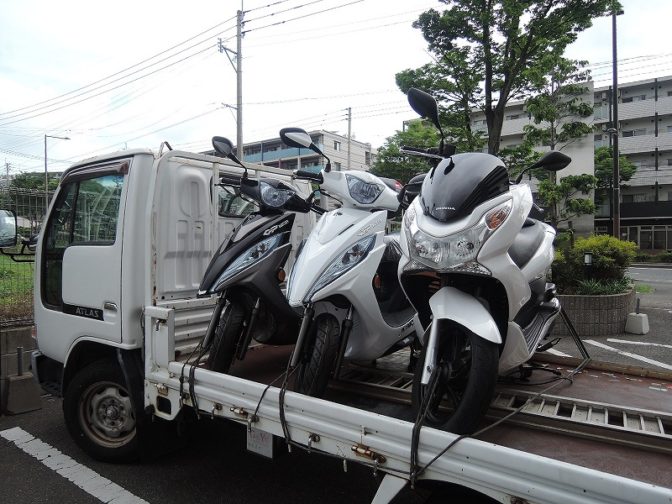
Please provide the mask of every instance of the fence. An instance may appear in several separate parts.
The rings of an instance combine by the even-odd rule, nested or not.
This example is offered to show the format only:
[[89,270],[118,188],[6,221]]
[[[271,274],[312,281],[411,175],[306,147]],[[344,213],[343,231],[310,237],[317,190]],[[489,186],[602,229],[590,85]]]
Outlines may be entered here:
[[[33,309],[32,305],[34,268],[33,262],[16,262],[4,253],[0,258],[0,326],[23,325],[33,323]],[[21,248],[21,238],[26,239],[38,232],[45,212],[45,191],[15,188],[0,187],[0,209],[13,210],[17,217],[19,239],[17,247],[10,249],[2,249],[6,253],[18,253]],[[22,259],[32,259],[32,257],[23,257]]]

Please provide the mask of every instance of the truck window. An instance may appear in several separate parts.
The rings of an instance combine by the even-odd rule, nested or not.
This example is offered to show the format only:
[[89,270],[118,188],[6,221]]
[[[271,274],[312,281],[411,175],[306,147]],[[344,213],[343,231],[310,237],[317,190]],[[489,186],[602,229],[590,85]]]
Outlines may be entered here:
[[258,208],[254,202],[242,198],[236,195],[233,187],[227,186],[219,189],[219,197],[218,214],[222,217],[243,217],[257,210]]
[[109,174],[82,180],[76,180],[63,187],[53,208],[44,239],[44,251],[42,293],[44,304],[54,307],[62,307],[62,262],[65,249],[70,246],[83,245],[112,245],[115,241],[124,176],[120,174]]

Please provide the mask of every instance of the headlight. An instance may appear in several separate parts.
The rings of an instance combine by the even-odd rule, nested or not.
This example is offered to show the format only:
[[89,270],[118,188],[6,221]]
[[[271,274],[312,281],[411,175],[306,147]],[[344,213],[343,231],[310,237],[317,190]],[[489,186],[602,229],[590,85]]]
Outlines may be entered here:
[[219,277],[212,291],[218,291],[220,287],[225,281],[254,263],[266,257],[281,243],[284,233],[278,233],[257,243],[243,252],[227,267]]
[[361,204],[369,204],[374,202],[382,192],[383,190],[378,184],[367,182],[355,176],[346,174],[345,177],[347,182],[350,195],[354,200]]
[[375,243],[376,235],[370,235],[360,240],[349,248],[326,268],[306,296],[303,302],[308,302],[315,293],[358,264],[365,258],[373,247]]
[[[411,257],[421,264],[440,271],[444,271],[452,269],[475,260],[483,244],[492,233],[503,224],[510,213],[512,204],[510,200],[486,212],[476,225],[445,237],[438,238],[430,235],[418,229],[414,226],[415,212],[409,218],[408,222],[404,219],[408,238]],[[415,228],[415,233],[410,229]]]
[[261,181],[260,184],[260,189],[262,202],[266,205],[276,208],[282,207],[295,193],[293,190],[281,188],[277,188],[265,182]]

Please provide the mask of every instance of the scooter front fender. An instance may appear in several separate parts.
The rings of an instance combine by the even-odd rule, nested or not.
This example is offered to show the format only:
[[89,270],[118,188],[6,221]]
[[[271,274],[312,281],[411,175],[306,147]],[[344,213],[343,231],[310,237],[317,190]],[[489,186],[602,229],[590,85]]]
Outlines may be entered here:
[[426,356],[421,378],[421,384],[428,385],[431,375],[437,363],[436,350],[439,336],[436,321],[443,319],[451,320],[464,327],[478,336],[498,345],[502,343],[502,338],[496,323],[489,312],[478,299],[453,287],[444,287],[439,290],[428,300],[432,314],[432,322],[427,339],[424,343]]
[[502,344],[502,338],[496,323],[489,312],[478,299],[455,288],[446,286],[437,291],[429,300],[433,320],[446,319],[454,321],[480,337],[497,344]]

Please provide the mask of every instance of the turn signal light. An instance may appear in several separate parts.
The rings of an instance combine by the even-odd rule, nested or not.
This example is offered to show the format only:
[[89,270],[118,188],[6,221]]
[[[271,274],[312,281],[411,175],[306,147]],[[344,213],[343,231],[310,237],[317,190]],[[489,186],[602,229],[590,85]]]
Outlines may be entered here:
[[510,213],[511,209],[511,203],[510,201],[492,210],[485,215],[485,222],[489,230],[494,231],[503,224]]

